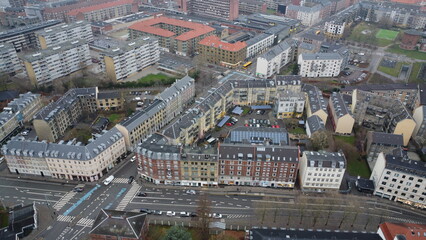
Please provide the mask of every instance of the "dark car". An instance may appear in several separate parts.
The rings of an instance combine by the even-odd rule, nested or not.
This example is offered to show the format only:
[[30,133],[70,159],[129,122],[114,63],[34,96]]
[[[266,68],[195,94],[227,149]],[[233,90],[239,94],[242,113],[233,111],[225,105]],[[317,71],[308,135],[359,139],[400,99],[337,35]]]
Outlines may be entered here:
[[155,215],[161,215],[164,213],[162,211],[158,210],[154,210],[153,213]]
[[143,208],[141,208],[139,212],[144,213],[151,214],[155,211],[149,209]]
[[148,195],[144,192],[140,192],[136,195],[138,196],[141,197],[145,197]]
[[253,113],[253,110],[249,110],[248,113],[249,114]]
[[133,182],[134,178],[134,176],[130,176],[128,180],[128,184],[131,184]]
[[190,217],[198,217],[198,214],[195,212],[191,212],[190,215]]
[[72,190],[75,192],[83,192],[84,190],[84,188],[82,187],[76,187]]

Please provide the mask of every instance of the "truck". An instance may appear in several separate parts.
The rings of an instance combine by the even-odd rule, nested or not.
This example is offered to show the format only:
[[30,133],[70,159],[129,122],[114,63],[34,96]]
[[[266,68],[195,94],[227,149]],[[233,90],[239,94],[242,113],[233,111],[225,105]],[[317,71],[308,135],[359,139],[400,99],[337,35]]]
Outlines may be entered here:
[[112,175],[110,176],[103,181],[103,184],[107,186],[108,185],[114,180],[114,176]]

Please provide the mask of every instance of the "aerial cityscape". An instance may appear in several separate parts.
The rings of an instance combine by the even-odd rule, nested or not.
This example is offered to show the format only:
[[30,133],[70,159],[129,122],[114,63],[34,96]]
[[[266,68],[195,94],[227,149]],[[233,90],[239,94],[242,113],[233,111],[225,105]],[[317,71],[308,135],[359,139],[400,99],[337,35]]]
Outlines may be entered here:
[[354,240],[426,240],[426,0],[55,0],[0,0],[0,240],[285,240],[289,239]]

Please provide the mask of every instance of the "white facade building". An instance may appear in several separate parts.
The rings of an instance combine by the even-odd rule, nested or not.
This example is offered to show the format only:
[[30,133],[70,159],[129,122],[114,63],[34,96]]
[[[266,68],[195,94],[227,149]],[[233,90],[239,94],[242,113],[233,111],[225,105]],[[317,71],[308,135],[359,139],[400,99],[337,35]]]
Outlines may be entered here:
[[247,47],[247,53],[246,58],[250,58],[256,56],[256,55],[265,51],[271,46],[274,44],[275,35],[274,34],[270,34],[262,33],[246,41]]
[[383,153],[380,153],[372,172],[370,179],[374,181],[375,188],[374,195],[394,201],[405,203],[420,208],[426,208],[426,163],[420,161],[412,160],[405,156],[384,155]]
[[15,49],[13,45],[9,43],[1,43],[0,46],[0,72],[6,74],[15,73],[21,70],[22,70],[22,68],[20,63]]
[[51,84],[54,80],[64,76],[66,76],[83,68],[91,64],[91,58],[88,43],[84,40],[76,40],[74,41],[69,41],[47,49],[41,50],[40,52],[28,55],[22,57],[28,76],[32,84],[35,85]]
[[116,48],[112,49],[107,49],[100,54],[104,56],[102,64],[109,78],[115,81],[122,80],[143,69],[158,62],[160,58],[160,51],[157,38],[144,37],[144,39],[136,40],[129,43],[126,43]]
[[343,59],[341,55],[337,53],[313,53],[315,54],[307,53],[299,54],[298,63],[300,66],[300,74],[303,77],[335,77],[339,75],[343,61]]
[[324,33],[328,38],[335,39],[340,39],[343,35],[345,28],[345,24],[347,24],[343,21],[337,21],[331,20],[333,21],[326,21],[324,25]]
[[302,91],[298,92],[286,90],[278,93],[276,102],[274,106],[274,112],[275,112],[278,119],[297,117],[301,117],[303,115],[304,109],[305,99],[305,95]]
[[46,28],[40,31],[35,32],[37,39],[38,46],[42,49],[44,49],[69,41],[77,40],[82,39],[92,43],[93,39],[93,35],[90,22],[78,21],[73,23],[61,25],[54,26],[49,28]]
[[257,58],[256,72],[256,76],[263,77],[269,77],[275,74],[279,73],[280,69],[291,61],[291,52],[292,50],[288,43],[283,41],[272,48],[267,52],[263,54]]
[[332,153],[328,152],[318,152],[304,151],[300,163],[299,173],[300,179],[301,187],[303,191],[314,191],[321,192],[329,190],[339,190],[346,168],[346,159],[342,151]]

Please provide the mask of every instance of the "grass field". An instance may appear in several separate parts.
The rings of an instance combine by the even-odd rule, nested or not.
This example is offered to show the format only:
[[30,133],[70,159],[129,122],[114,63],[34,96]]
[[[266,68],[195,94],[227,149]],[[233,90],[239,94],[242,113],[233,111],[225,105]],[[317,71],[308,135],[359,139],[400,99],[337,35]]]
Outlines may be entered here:
[[409,79],[408,81],[411,83],[421,83],[425,81],[426,81],[426,80],[421,79],[417,78],[418,75],[420,70],[421,70],[422,63],[418,62],[413,64]]
[[426,60],[426,53],[421,52],[414,50],[408,50],[402,49],[396,44],[387,48],[388,53],[389,52],[406,55],[406,56],[414,59],[425,60]]
[[355,137],[353,136],[335,136],[333,137],[337,140],[341,140],[349,144],[354,145],[355,145]]
[[[397,36],[398,32],[381,29],[377,28],[375,25],[371,24],[363,23],[361,23],[354,27],[351,34],[348,38],[350,40],[362,43],[365,43],[381,47],[387,46],[392,44],[393,43],[393,39],[384,38],[385,36],[390,38],[392,36],[396,33]],[[390,32],[396,32],[391,34]]]
[[380,66],[379,65],[378,70],[389,75],[396,77],[398,77],[400,73],[401,69],[403,65],[408,65],[408,63],[398,62],[397,61],[395,68],[390,68],[382,66]]
[[385,39],[393,41],[398,36],[399,32],[390,30],[380,29],[379,30],[376,34],[376,38],[381,39]]
[[347,172],[352,176],[360,176],[364,178],[369,178],[371,174],[368,164],[366,161],[366,160],[361,159],[359,160],[352,160],[348,161]]
[[289,133],[296,134],[306,134],[306,133],[305,129],[304,129],[300,127],[296,127],[293,129],[294,128],[289,128],[288,131]]

